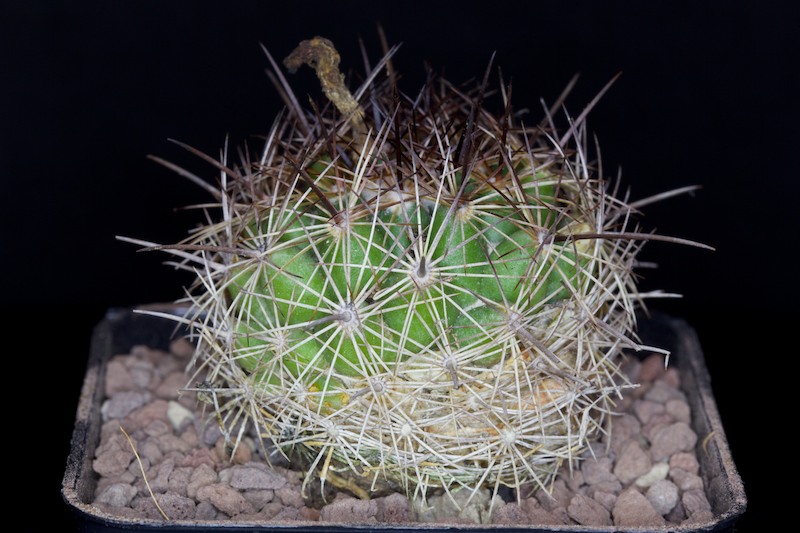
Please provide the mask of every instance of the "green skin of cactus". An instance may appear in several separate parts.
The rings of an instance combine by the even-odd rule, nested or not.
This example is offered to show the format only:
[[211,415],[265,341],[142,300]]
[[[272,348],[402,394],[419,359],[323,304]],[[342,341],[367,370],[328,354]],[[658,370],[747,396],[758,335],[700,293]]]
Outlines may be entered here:
[[[520,181],[527,198],[528,212],[503,203],[497,191],[477,180],[469,192],[473,207],[491,199],[492,209],[463,207],[426,198],[421,202],[402,201],[370,210],[346,209],[348,193],[331,191],[329,201],[347,215],[333,221],[316,205],[307,206],[297,215],[287,217],[279,232],[254,225],[248,231],[271,242],[264,259],[233,270],[226,291],[237,313],[236,344],[239,365],[260,385],[279,387],[286,377],[275,370],[278,358],[281,370],[304,382],[325,409],[337,409],[348,402],[344,381],[372,376],[422,351],[440,349],[443,343],[459,348],[471,347],[481,354],[469,364],[487,368],[498,363],[502,355],[492,348],[494,342],[486,327],[508,321],[510,310],[521,301],[527,308],[564,301],[581,279],[586,262],[574,242],[550,246],[549,254],[543,251],[536,228],[562,229],[553,207],[558,202],[556,180],[549,176],[530,173]],[[308,169],[316,179],[328,164],[322,159]]]

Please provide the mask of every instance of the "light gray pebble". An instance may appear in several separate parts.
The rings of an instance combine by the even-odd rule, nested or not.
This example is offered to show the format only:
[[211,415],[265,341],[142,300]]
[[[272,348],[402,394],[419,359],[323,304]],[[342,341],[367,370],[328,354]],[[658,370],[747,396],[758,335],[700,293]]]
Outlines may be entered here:
[[164,461],[153,468],[151,468],[151,472],[149,475],[149,480],[150,488],[155,492],[163,493],[169,490],[169,479],[175,467],[175,461],[170,459]]
[[693,449],[697,441],[697,436],[693,430],[684,422],[677,422],[655,430],[652,437],[650,452],[653,460],[660,461],[669,458],[672,454],[680,452],[685,452]]
[[679,496],[678,487],[670,481],[663,479],[655,482],[650,486],[645,495],[647,499],[653,507],[655,511],[662,515],[667,515],[675,506],[679,500]]
[[656,482],[665,479],[669,471],[669,467],[667,463],[655,463],[648,472],[637,478],[635,482],[636,486],[643,488],[649,487]]
[[140,389],[147,389],[151,387],[151,384],[154,378],[155,370],[152,362],[134,359],[129,360],[128,368],[133,384]]
[[169,422],[176,433],[181,433],[191,424],[194,419],[194,413],[179,403],[171,399],[168,404],[166,415]]

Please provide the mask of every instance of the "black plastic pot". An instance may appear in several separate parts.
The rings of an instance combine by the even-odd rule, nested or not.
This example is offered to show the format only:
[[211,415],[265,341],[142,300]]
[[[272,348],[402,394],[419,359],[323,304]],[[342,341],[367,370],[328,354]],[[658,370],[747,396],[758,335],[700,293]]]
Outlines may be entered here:
[[[473,526],[441,524],[375,525],[355,525],[297,521],[261,523],[228,521],[182,521],[162,522],[151,520],[122,518],[106,514],[91,505],[97,479],[92,469],[92,462],[99,439],[104,377],[107,362],[113,355],[127,353],[134,345],[144,345],[165,350],[177,333],[174,322],[136,313],[128,309],[110,310],[94,332],[89,362],[78,407],[72,441],[62,486],[63,498],[76,516],[81,532],[159,531],[233,532],[284,531],[291,533],[332,531],[343,532],[383,531],[410,532],[415,530],[489,532],[497,530],[535,532],[615,531],[644,531],[637,528],[589,528],[582,526],[542,526],[534,524],[520,524],[512,526]],[[733,462],[712,392],[710,379],[696,334],[685,321],[665,316],[658,316],[640,322],[640,334],[645,341],[672,350],[671,363],[679,369],[683,389],[690,403],[693,414],[693,430],[703,438],[698,441],[700,469],[714,517],[713,521],[703,524],[695,524],[691,528],[670,526],[649,531],[725,531],[730,529],[746,509],[746,498],[742,482]],[[165,306],[159,310],[180,314],[181,308]]]

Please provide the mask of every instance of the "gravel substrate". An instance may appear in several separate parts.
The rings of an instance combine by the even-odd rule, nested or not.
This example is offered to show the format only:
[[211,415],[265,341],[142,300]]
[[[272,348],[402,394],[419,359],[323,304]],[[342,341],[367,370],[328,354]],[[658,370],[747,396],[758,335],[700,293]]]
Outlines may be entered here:
[[185,341],[175,341],[169,353],[136,346],[130,354],[115,356],[107,366],[101,438],[92,467],[99,476],[93,505],[107,513],[123,517],[164,519],[150,494],[151,489],[162,511],[172,520],[296,520],[359,523],[431,522],[644,527],[707,523],[713,519],[695,453],[698,437],[690,427],[691,415],[676,369],[665,370],[662,356],[626,363],[630,378],[641,385],[627,393],[618,406],[620,415],[612,418],[611,438],[596,444],[571,473],[564,469],[549,492],[533,487],[522,487],[520,503],[513,492],[491,498],[490,490],[474,495],[467,506],[467,493],[450,496],[432,495],[425,506],[398,494],[361,501],[345,493],[331,494],[326,504],[317,504],[301,496],[301,476],[282,463],[268,467],[260,454],[261,446],[247,437],[231,459],[216,424],[210,422],[192,393],[178,393],[188,380],[184,370],[193,350]]

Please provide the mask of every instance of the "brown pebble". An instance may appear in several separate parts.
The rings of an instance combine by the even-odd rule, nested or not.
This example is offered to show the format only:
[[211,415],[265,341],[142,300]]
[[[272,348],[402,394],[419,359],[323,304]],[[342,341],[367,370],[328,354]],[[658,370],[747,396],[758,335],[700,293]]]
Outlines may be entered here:
[[613,472],[622,484],[626,485],[633,482],[640,476],[648,472],[652,466],[651,459],[637,440],[631,440],[624,446],[615,466]]
[[662,379],[657,379],[643,397],[647,400],[657,402],[663,404],[672,399],[686,400],[684,393],[678,389],[671,386]]
[[615,503],[612,513],[614,525],[620,527],[659,527],[665,525],[665,521],[663,517],[655,511],[646,497],[633,488],[629,488],[620,494]]
[[563,479],[556,479],[550,492],[543,489],[538,490],[535,494],[537,500],[543,509],[550,512],[557,508],[566,508],[568,505],[573,495],[566,485]]
[[304,501],[299,489],[291,486],[285,486],[275,490],[275,496],[286,506],[297,508],[304,506]]

